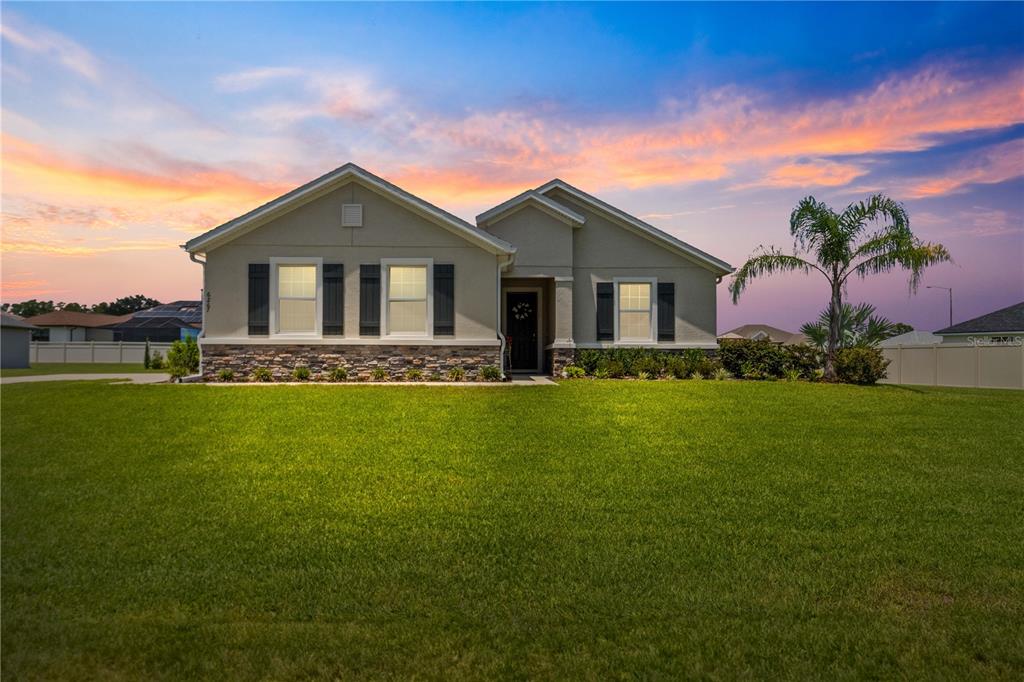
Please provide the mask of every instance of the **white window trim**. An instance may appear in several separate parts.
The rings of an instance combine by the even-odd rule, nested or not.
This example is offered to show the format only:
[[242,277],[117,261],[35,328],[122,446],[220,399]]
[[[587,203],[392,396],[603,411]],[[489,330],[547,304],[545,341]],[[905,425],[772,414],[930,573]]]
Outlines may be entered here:
[[[627,345],[650,344],[657,342],[657,278],[651,277],[613,277],[614,289],[614,344],[619,345]],[[620,326],[619,322],[620,314],[620,301],[619,290],[620,284],[633,284],[636,283],[650,283],[650,328],[648,338],[630,338],[624,339],[620,338]]]
[[[323,257],[271,257],[269,261],[270,267],[270,299],[269,322],[270,336],[279,339],[288,339],[305,340],[322,338],[323,272]],[[279,282],[278,265],[316,265],[316,295],[314,332],[291,332],[283,333],[279,331]]]
[[[385,258],[380,260],[381,270],[381,337],[393,340],[424,339],[434,339],[433,300],[433,258]],[[395,334],[390,333],[390,322],[388,316],[390,265],[405,266],[426,266],[426,280],[425,284],[426,302],[426,332],[422,334],[411,334],[406,332]]]

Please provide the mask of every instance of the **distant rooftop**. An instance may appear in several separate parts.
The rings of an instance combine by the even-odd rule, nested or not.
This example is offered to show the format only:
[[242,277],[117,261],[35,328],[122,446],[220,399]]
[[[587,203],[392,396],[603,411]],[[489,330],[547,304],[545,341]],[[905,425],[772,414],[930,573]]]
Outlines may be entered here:
[[794,333],[764,324],[746,324],[719,335],[719,338],[741,338],[753,340],[764,339],[775,343],[790,344],[808,343],[809,339],[801,333]]
[[957,324],[938,330],[933,333],[940,335],[982,333],[1024,333],[1024,301]]
[[128,319],[130,315],[119,316],[93,313],[58,310],[28,318],[28,323],[41,327],[86,327],[91,328],[107,326]]

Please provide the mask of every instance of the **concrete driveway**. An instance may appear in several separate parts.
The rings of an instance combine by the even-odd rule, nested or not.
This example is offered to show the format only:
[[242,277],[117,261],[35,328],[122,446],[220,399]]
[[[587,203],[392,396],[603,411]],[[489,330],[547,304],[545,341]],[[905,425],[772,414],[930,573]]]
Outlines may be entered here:
[[0,377],[0,384],[7,384],[48,381],[76,381],[99,380],[113,380],[138,384],[148,384],[168,382],[171,375],[163,373],[70,373],[68,374],[55,374],[12,377]]

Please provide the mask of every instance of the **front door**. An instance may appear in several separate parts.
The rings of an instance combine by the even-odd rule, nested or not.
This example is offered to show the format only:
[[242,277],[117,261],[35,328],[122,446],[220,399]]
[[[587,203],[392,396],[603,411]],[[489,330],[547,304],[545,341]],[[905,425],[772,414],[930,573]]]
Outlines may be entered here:
[[510,351],[510,371],[539,371],[540,367],[538,347],[538,294],[534,291],[508,291],[506,295],[506,335]]

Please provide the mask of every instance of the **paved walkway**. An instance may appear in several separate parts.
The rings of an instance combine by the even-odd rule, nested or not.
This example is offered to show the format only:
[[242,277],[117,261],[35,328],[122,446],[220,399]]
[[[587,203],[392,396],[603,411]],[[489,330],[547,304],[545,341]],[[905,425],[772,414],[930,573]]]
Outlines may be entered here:
[[56,374],[4,377],[0,377],[0,383],[5,384],[52,381],[112,380],[137,384],[150,384],[170,381],[170,375],[163,373],[71,373],[69,374]]

